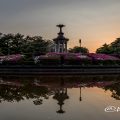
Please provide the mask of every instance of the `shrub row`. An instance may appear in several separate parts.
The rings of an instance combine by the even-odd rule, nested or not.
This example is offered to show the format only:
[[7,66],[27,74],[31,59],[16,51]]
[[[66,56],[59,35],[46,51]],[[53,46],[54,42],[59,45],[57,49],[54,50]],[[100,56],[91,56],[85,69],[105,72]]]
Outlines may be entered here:
[[36,64],[45,65],[58,65],[62,64],[67,65],[120,65],[120,61],[116,60],[118,61],[114,60],[100,60],[94,61],[85,59],[83,60],[68,59],[67,59],[63,61],[62,61],[59,59],[60,60],[56,59],[43,59],[36,63]]
[[82,60],[78,61],[80,60],[65,60],[62,64],[60,60],[51,59],[53,60],[49,59],[44,59],[46,60],[43,59],[41,60],[37,63],[34,63],[34,61],[19,61],[15,62],[7,61],[3,62],[2,65],[62,65],[60,64],[69,65],[106,65],[104,66],[109,65],[120,65],[120,61],[109,61],[111,60],[103,61],[99,61],[101,60],[97,61],[84,60],[80,61]]

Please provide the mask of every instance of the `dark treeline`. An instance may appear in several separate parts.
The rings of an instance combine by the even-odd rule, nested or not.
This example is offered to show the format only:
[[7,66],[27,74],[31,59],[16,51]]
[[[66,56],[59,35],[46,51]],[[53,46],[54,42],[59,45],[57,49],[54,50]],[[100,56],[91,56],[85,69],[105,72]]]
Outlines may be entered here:
[[110,44],[106,44],[106,43],[101,47],[96,50],[96,53],[100,53],[111,54],[118,54],[119,56],[120,52],[120,38],[118,38]]
[[69,49],[69,52],[74,53],[89,53],[89,51],[86,47],[82,47],[76,46],[74,47]]
[[[25,36],[19,33],[15,34],[6,34],[0,33],[0,55],[18,54],[31,55],[37,55],[44,54],[50,51],[53,51],[53,46],[54,46],[52,41],[50,40],[43,39],[41,36]],[[96,53],[113,54],[120,54],[120,38],[118,38],[110,44],[106,44],[106,43],[101,47],[96,50]],[[89,53],[89,51],[86,47],[82,47],[76,46],[74,48],[70,48],[69,51],[69,52],[76,53]]]
[[0,55],[18,54],[32,54],[30,55],[39,54],[43,54],[49,51],[51,44],[52,46],[52,41],[43,39],[41,36],[32,36],[34,37],[29,36],[25,36],[19,33],[15,34],[4,34],[0,33]]

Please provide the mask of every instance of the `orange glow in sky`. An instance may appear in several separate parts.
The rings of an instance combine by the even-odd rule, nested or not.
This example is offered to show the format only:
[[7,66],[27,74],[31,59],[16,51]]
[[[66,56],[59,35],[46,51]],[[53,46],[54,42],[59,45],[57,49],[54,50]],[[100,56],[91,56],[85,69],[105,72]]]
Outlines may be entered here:
[[66,26],[63,31],[65,32],[65,37],[69,38],[70,39],[68,45],[69,48],[76,46],[79,46],[79,39],[82,39],[82,46],[87,47],[90,51],[91,52],[95,52],[96,49],[101,46],[105,43],[110,43],[120,36],[120,16],[119,12],[120,6],[120,0],[43,0],[45,1],[37,0],[9,0],[11,1],[5,0],[0,0],[0,32],[5,33],[19,33],[27,35],[37,35],[41,36],[46,39],[51,39],[51,40],[56,37],[58,32],[58,28],[56,28],[56,25],[61,23],[66,25]]

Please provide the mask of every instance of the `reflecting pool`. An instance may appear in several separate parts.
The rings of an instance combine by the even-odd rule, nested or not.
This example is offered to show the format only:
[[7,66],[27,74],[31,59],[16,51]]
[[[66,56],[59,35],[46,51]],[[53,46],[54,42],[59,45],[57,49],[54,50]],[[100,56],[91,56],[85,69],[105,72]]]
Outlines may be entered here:
[[1,76],[0,79],[0,120],[81,120],[119,120],[120,118],[120,76],[114,76],[110,75],[102,76],[103,75],[95,76],[84,76],[80,75],[82,76]]

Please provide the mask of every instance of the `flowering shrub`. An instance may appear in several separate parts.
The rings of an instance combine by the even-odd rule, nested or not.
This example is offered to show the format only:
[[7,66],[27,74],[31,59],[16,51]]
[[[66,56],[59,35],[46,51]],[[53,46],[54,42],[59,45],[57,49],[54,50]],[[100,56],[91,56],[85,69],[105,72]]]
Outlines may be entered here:
[[7,56],[0,56],[0,64],[2,64],[6,57]]
[[68,54],[64,57],[65,61],[65,64],[69,64],[82,65],[86,64],[86,65],[91,63],[91,58],[84,54],[80,54],[76,53],[78,54],[73,53],[72,54]]
[[115,64],[119,64],[120,63],[120,59],[116,57],[104,54],[100,54],[90,53],[87,55],[92,58],[93,64],[97,64],[106,65],[113,64],[114,65]]
[[45,55],[37,56],[34,58],[34,62],[38,64],[39,62],[39,64],[52,65],[60,64],[75,65],[85,65],[94,64],[105,65],[116,64],[120,64],[120,59],[116,57],[104,54],[99,54],[91,53],[87,54],[73,53],[48,53]]
[[4,56],[0,56],[0,63],[3,64],[29,64],[27,65],[31,64],[35,64],[36,62],[36,64],[49,65],[56,65],[60,64],[73,65],[92,65],[90,64],[97,65],[95,64],[100,65],[111,65],[120,64],[120,58],[117,58],[117,57],[104,54],[99,54],[91,53],[87,54],[73,53],[48,53],[45,55],[37,56],[33,58],[32,59],[32,55],[29,60],[29,57],[25,57],[24,55],[19,54]]
[[88,56],[95,60],[120,60],[119,58],[112,56],[104,54],[101,54],[89,53]]
[[85,55],[80,54],[76,53],[47,53],[46,55],[36,56],[34,59],[35,63],[44,64],[50,64],[48,65],[53,64],[81,64],[85,62],[86,62],[86,65],[91,59],[91,58]]
[[53,65],[60,64],[60,56],[54,55],[46,55],[48,54],[45,55],[37,56],[34,58],[34,62],[37,64],[49,65]]
[[55,56],[59,56],[67,54],[65,53],[61,53],[53,52],[49,52],[51,53],[47,53],[46,56],[53,56],[54,57]]
[[24,57],[25,56],[20,54],[16,54],[14,55],[10,55],[4,56],[0,56],[0,62],[1,64],[10,63],[16,63],[21,61]]

